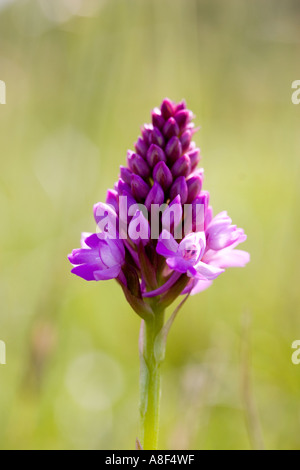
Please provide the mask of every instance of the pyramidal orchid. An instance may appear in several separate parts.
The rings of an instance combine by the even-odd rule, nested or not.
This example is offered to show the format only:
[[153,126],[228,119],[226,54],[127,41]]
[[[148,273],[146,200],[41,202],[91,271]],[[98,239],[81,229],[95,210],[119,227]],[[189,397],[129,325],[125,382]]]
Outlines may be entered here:
[[[183,101],[177,104],[165,98],[160,106],[152,111],[152,122],[143,126],[133,149],[127,152],[127,166],[121,166],[119,176],[113,188],[108,190],[105,202],[100,202],[94,206],[94,216],[97,228],[93,234],[82,234],[81,248],[73,250],[69,257],[73,273],[87,281],[96,281],[114,279],[119,283],[129,304],[142,320],[139,344],[141,372],[140,377],[140,410],[141,424],[138,448],[157,449],[158,441],[160,391],[160,370],[164,357],[168,333],[179,310],[188,297],[207,289],[228,267],[243,267],[249,262],[249,253],[235,248],[247,239],[243,230],[234,225],[225,211],[213,217],[209,193],[203,189],[203,169],[197,168],[201,158],[200,150],[192,140],[196,129],[192,121],[194,117]],[[165,310],[182,295],[182,300],[166,322]]]

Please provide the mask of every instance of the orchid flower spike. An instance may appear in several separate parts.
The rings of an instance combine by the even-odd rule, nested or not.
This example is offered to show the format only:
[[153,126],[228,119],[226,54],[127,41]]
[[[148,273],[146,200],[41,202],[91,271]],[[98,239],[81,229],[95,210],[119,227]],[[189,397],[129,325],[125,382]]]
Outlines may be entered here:
[[196,169],[201,157],[201,151],[192,140],[195,131],[192,112],[188,110],[184,101],[177,104],[166,98],[160,106],[152,111],[152,123],[143,125],[141,135],[136,141],[134,151],[129,150],[127,154],[127,166],[121,166],[119,178],[113,189],[108,190],[106,202],[94,205],[94,215],[99,233],[86,237],[83,248],[73,251],[68,260],[74,265],[72,272],[86,280],[97,280],[116,279],[125,290],[131,289],[131,295],[138,298],[139,307],[134,309],[140,314],[140,307],[147,308],[148,297],[159,297],[163,303],[163,298],[169,293],[194,294],[210,286],[214,280],[229,267],[245,266],[249,260],[249,253],[233,249],[247,238],[243,230],[234,225],[225,211],[213,217],[208,192],[203,190],[203,169]]

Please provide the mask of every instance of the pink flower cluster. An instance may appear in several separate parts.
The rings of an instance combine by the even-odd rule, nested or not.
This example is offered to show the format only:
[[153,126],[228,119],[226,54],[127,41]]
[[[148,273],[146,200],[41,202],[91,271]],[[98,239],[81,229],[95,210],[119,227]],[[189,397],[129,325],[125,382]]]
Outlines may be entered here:
[[[177,104],[165,98],[160,107],[152,110],[152,123],[143,126],[141,135],[135,144],[135,151],[128,151],[127,166],[121,166],[119,178],[112,191],[108,189],[106,203],[99,203],[94,206],[94,215],[99,231],[94,234],[84,234],[82,238],[82,247],[73,251],[69,258],[73,266],[72,272],[86,280],[99,280],[116,279],[121,286],[127,299],[138,314],[144,317],[152,313],[149,298],[156,298],[161,307],[166,307],[181,294],[200,292],[210,286],[213,280],[230,267],[243,267],[249,262],[249,254],[235,248],[247,239],[244,231],[233,224],[226,212],[222,212],[214,217],[209,201],[210,197],[208,192],[203,190],[203,169],[196,169],[200,159],[200,150],[191,139],[196,130],[192,121],[193,115],[186,107],[185,101]],[[181,229],[183,221],[185,229],[183,235]]]

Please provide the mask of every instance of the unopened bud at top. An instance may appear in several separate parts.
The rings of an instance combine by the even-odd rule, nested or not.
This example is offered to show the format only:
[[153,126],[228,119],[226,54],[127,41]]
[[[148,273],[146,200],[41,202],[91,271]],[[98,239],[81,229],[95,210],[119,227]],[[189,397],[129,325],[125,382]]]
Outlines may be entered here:
[[127,159],[128,165],[130,169],[133,173],[137,174],[143,178],[147,178],[150,176],[151,172],[149,167],[147,163],[141,156],[137,154],[132,152],[128,152]]
[[168,142],[166,146],[165,151],[167,157],[170,162],[175,162],[182,154],[182,145],[178,137],[174,136]]
[[171,170],[172,172],[173,177],[176,178],[180,176],[187,176],[190,174],[191,168],[191,164],[188,155],[184,155],[178,159],[174,164]]
[[166,122],[163,128],[163,132],[166,138],[167,137],[169,139],[174,136],[178,136],[178,135],[180,131],[179,127],[176,121],[173,117],[170,117]]
[[158,162],[162,161],[166,161],[166,157],[164,151],[159,146],[155,144],[151,144],[151,145],[148,150],[147,155],[147,161],[150,167],[153,168]]
[[140,202],[144,200],[147,196],[150,190],[150,188],[148,184],[138,175],[133,174],[131,180],[131,191],[135,199]]
[[190,121],[190,112],[187,110],[180,110],[182,111],[178,111],[175,115],[174,118],[176,121],[180,130],[184,129]]
[[167,120],[174,115],[174,106],[172,102],[172,101],[167,98],[165,99],[164,99],[161,105],[161,112],[164,119]]
[[123,180],[124,181],[129,185],[131,184],[131,177],[133,173],[132,172],[128,167],[120,166],[120,176]]
[[163,129],[165,122],[165,120],[162,116],[160,109],[156,108],[152,111],[152,120],[153,126],[161,130]]
[[145,158],[147,153],[148,147],[148,146],[144,139],[140,137],[139,137],[135,145],[135,148],[137,153],[144,158]]
[[180,139],[182,147],[182,151],[185,153],[189,148],[191,141],[192,137],[192,133],[190,130],[186,130],[182,135]]
[[195,174],[197,175],[192,175],[187,179],[188,195],[187,203],[192,203],[195,198],[200,194],[202,188],[203,178],[200,174]]
[[179,195],[181,199],[181,203],[184,204],[187,202],[188,194],[188,190],[186,180],[184,176],[179,176],[174,182],[171,187],[170,192],[170,198],[171,200],[175,199],[176,196]]
[[119,209],[118,192],[115,190],[108,190],[107,193],[106,200],[106,204],[107,204],[114,207],[117,215],[119,211]]
[[152,132],[151,139],[151,143],[155,144],[161,147],[164,147],[165,143],[165,140],[162,134],[158,128],[154,127],[153,131]]
[[162,162],[157,163],[153,171],[153,179],[159,183],[163,190],[167,190],[171,185],[173,181],[173,177],[171,172],[165,162],[161,161]]
[[148,211],[151,211],[151,208],[152,204],[156,204],[160,205],[163,204],[164,200],[165,197],[164,192],[160,185],[155,180],[154,184],[146,198],[145,205]]

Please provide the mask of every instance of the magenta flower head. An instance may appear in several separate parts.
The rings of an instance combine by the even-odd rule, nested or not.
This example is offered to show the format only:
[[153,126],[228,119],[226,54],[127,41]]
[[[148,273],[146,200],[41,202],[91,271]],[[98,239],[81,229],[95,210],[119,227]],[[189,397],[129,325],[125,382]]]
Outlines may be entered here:
[[145,448],[155,448],[157,441],[157,431],[148,431],[156,425],[150,421],[156,417],[154,408],[158,403],[157,389],[153,390],[157,385],[157,367],[163,359],[167,333],[179,309],[177,308],[166,324],[164,313],[166,308],[182,295],[185,301],[188,297],[204,290],[229,267],[244,267],[249,261],[249,254],[235,248],[247,239],[243,230],[234,225],[225,211],[213,217],[209,193],[203,189],[204,172],[202,168],[196,169],[201,157],[201,151],[192,140],[196,129],[192,121],[194,117],[184,101],[177,103],[165,98],[160,107],[153,110],[150,123],[143,126],[133,150],[127,151],[127,166],[120,166],[120,173],[113,188],[108,190],[105,202],[94,205],[94,215],[97,227],[94,234],[83,235],[82,247],[73,251],[68,260],[73,264],[72,273],[88,281],[116,279],[123,291],[127,300],[136,313],[144,320],[140,343],[142,359],[141,367],[146,367],[142,373],[149,378],[143,381],[141,400],[142,444]]

